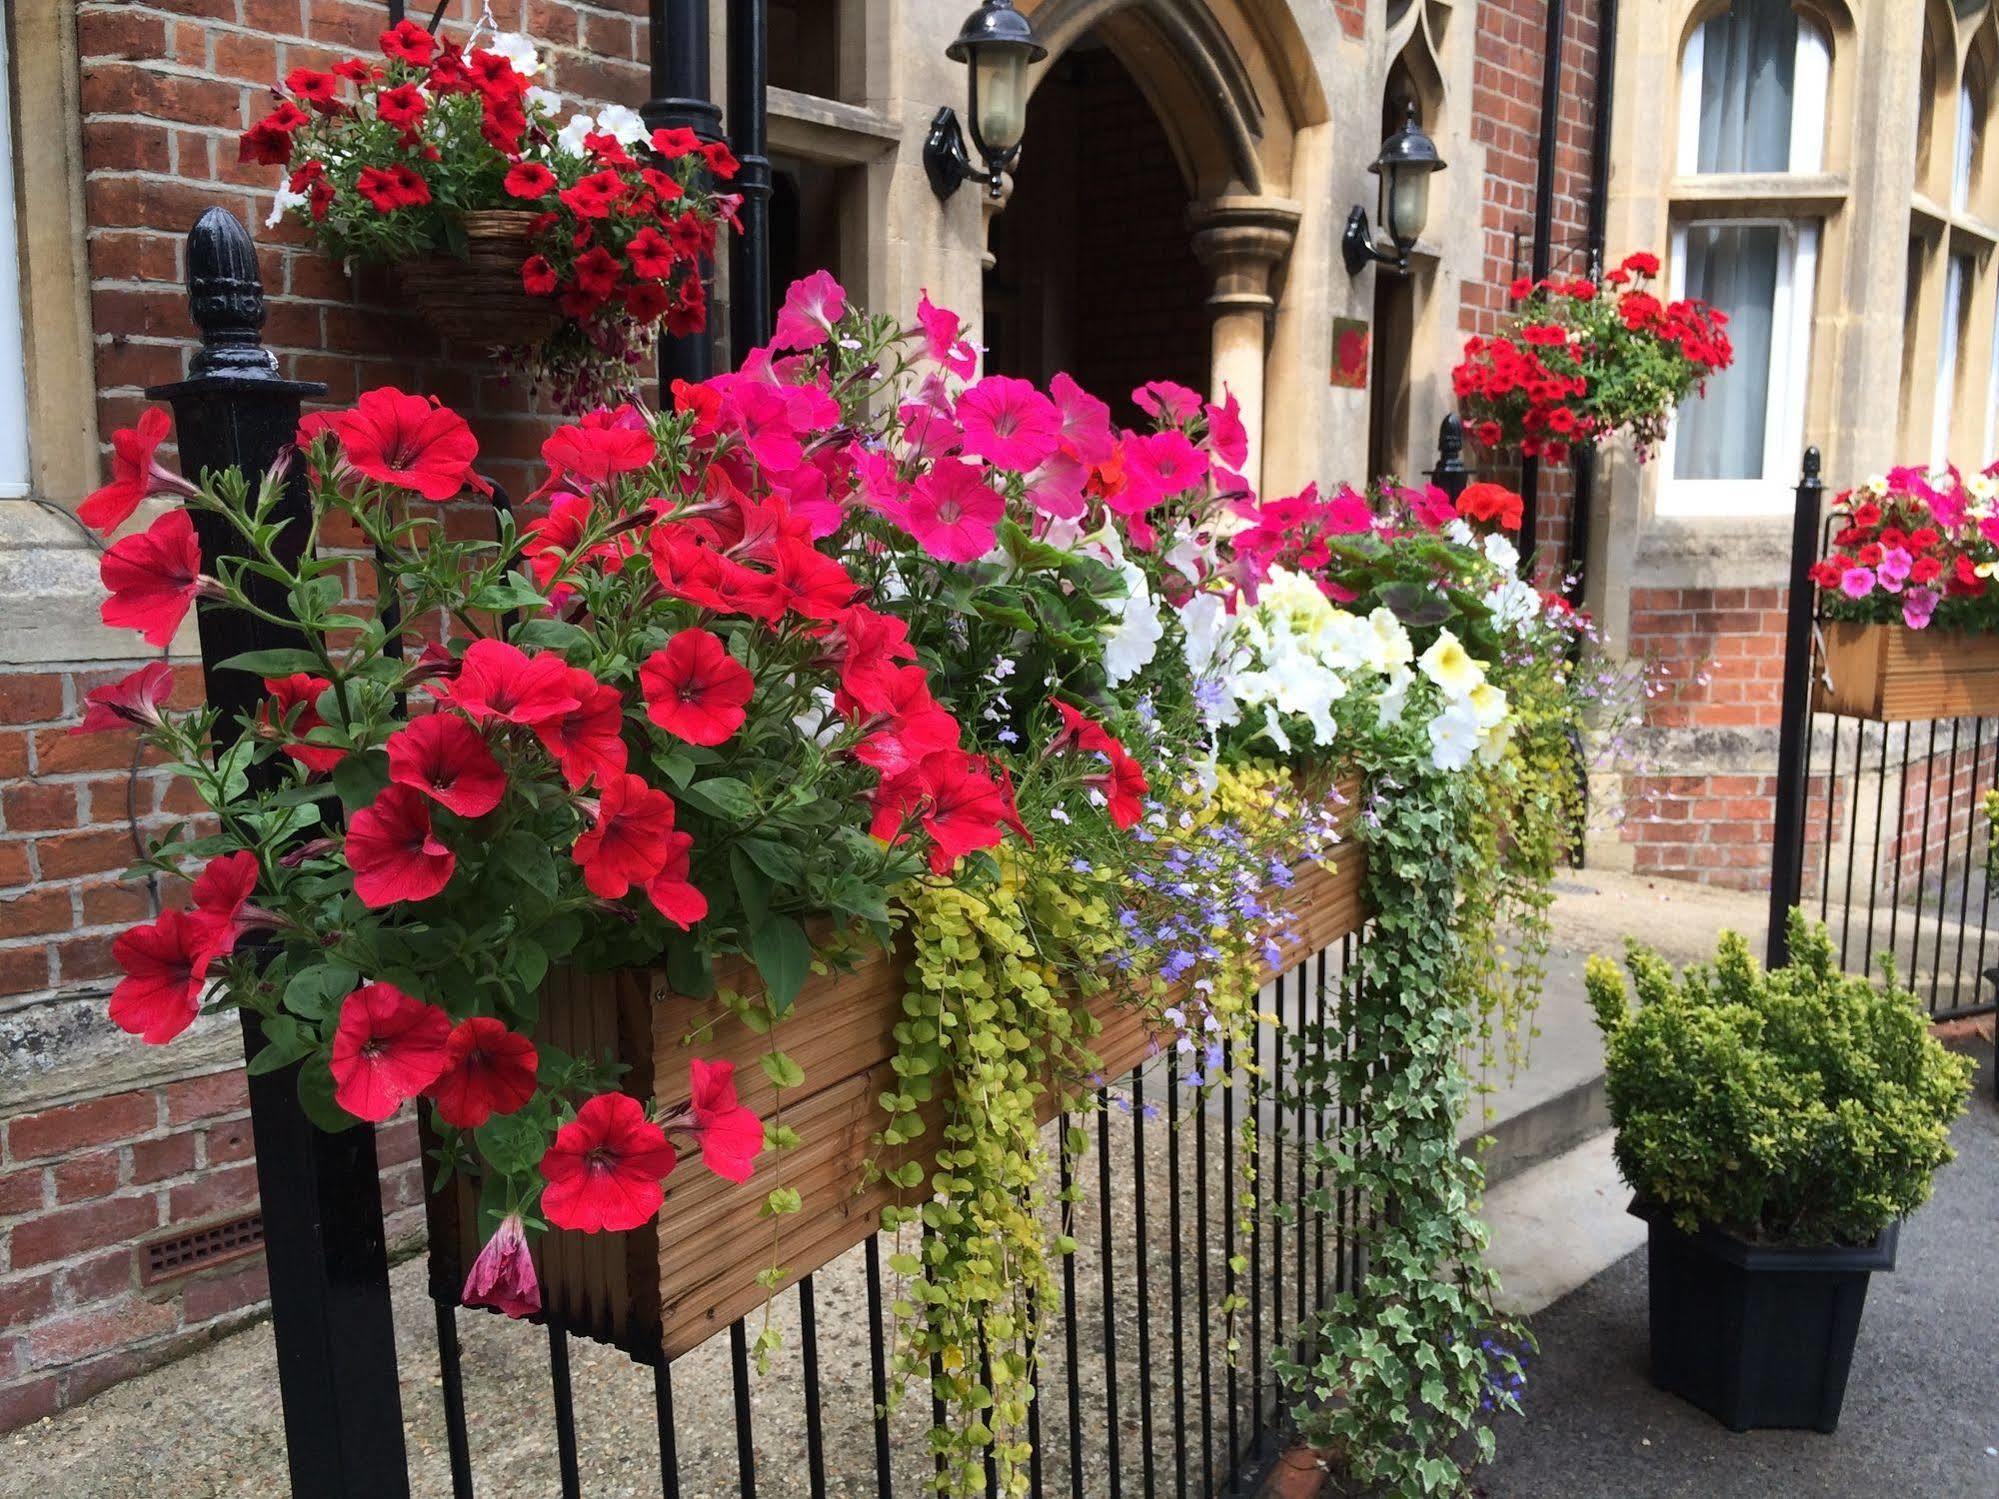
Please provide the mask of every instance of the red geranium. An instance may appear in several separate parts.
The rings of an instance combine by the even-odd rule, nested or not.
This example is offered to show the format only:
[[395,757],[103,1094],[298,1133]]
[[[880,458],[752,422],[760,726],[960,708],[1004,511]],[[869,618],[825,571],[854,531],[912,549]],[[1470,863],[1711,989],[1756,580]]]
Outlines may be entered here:
[[730,738],[743,723],[754,686],[749,670],[731,656],[721,640],[707,630],[693,629],[678,631],[663,649],[654,652],[641,666],[640,679],[650,721],[691,744],[715,747]]
[[733,1077],[734,1064],[726,1060],[711,1062],[695,1057],[690,1064],[692,1127],[698,1139],[704,1163],[717,1175],[741,1184],[751,1178],[754,1161],[764,1148],[764,1128],[758,1116],[740,1103]]
[[531,1039],[509,1029],[500,1019],[476,1015],[458,1023],[447,1038],[442,1071],[427,1090],[441,1120],[460,1129],[477,1129],[491,1116],[512,1114],[534,1097],[538,1052]]
[[112,957],[125,975],[113,990],[108,1009],[113,1023],[150,1044],[163,1044],[183,1032],[198,1014],[200,993],[217,950],[219,935],[215,922],[199,914],[168,910],[152,922],[126,930],[113,942]]
[[135,427],[114,432],[112,439],[112,476],[110,482],[89,494],[78,507],[77,516],[87,525],[107,534],[123,524],[146,497],[165,488],[181,488],[181,483],[158,466],[156,453],[171,431],[171,420],[164,408],[150,407],[142,412]]
[[462,417],[435,402],[385,386],[363,393],[353,409],[330,415],[324,424],[339,440],[341,456],[348,468],[366,478],[438,501],[449,500],[468,487],[486,495],[491,487],[471,470],[479,445]]
[[547,1184],[541,1199],[543,1213],[554,1226],[583,1232],[626,1231],[640,1227],[657,1214],[663,1203],[662,1179],[672,1172],[677,1159],[661,1128],[648,1119],[642,1106],[626,1094],[606,1093],[585,1101],[574,1118],[560,1128],[539,1166]]
[[405,1101],[419,1095],[437,1080],[445,1065],[451,1021],[444,1011],[409,995],[389,983],[375,981],[352,992],[343,1001],[328,1060],[335,1083],[334,1100],[356,1118],[376,1124],[388,1118]]
[[587,887],[605,900],[623,898],[632,884],[650,881],[664,864],[676,816],[672,799],[634,774],[615,776],[604,787],[591,826],[577,838],[571,856],[582,869]]
[[464,719],[449,712],[436,712],[413,719],[386,741],[391,782],[418,790],[459,816],[478,818],[492,811],[504,799],[508,780],[481,734]]
[[1487,482],[1470,484],[1459,497],[1457,504],[1458,513],[1465,518],[1485,523],[1497,523],[1502,530],[1518,530],[1524,519],[1524,503],[1520,495],[1500,485]]
[[345,842],[345,853],[353,875],[355,893],[368,907],[379,908],[400,902],[426,900],[438,894],[448,884],[456,866],[456,855],[435,837],[427,799],[409,786],[392,783],[381,790],[370,805],[351,816]]
[[190,516],[181,508],[162,514],[146,531],[126,537],[112,544],[100,560],[100,579],[110,595],[100,607],[101,618],[106,625],[138,630],[149,644],[163,649],[170,641],[202,588],[200,548]]

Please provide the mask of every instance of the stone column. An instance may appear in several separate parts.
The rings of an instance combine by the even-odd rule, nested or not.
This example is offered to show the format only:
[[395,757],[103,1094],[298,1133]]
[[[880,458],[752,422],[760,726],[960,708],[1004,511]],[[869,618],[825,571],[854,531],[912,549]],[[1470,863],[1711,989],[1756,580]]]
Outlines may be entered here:
[[1287,199],[1243,194],[1226,194],[1195,205],[1190,211],[1194,254],[1214,274],[1214,287],[1207,301],[1212,321],[1211,396],[1220,401],[1225,386],[1235,394],[1250,442],[1244,475],[1253,486],[1260,484],[1266,359],[1271,318],[1276,305],[1271,289],[1273,274],[1291,252],[1301,214],[1300,205]]

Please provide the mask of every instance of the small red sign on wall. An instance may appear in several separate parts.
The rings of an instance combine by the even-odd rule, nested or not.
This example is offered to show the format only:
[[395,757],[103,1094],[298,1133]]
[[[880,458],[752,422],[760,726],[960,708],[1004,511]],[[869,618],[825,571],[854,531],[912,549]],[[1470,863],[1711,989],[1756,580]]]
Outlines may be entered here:
[[1368,384],[1371,330],[1367,322],[1360,319],[1340,317],[1333,320],[1332,359],[1330,383],[1335,387],[1365,389]]

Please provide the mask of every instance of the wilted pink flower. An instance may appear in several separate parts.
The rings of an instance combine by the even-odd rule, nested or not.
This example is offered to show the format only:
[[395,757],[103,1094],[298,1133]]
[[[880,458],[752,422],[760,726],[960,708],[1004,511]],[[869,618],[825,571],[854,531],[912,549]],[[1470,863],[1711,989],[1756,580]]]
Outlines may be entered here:
[[1913,630],[1922,630],[1929,626],[1940,595],[1932,589],[1918,587],[1907,590],[1903,597],[1903,617],[1906,626]]
[[477,1257],[468,1273],[460,1299],[465,1306],[489,1306],[515,1319],[530,1316],[541,1310],[542,1298],[535,1269],[527,1244],[520,1215],[510,1213],[504,1219]]
[[968,379],[977,365],[977,351],[962,335],[962,322],[957,314],[931,303],[926,290],[920,296],[917,311],[917,319],[924,334],[927,356],[961,379]]

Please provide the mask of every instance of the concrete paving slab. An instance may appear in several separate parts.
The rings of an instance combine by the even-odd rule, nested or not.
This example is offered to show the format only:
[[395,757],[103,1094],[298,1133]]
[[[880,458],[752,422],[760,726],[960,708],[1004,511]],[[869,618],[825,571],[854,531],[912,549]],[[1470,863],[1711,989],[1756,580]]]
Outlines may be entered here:
[[1625,1257],[1645,1241],[1645,1226],[1624,1210],[1631,1194],[1619,1179],[1611,1149],[1613,1136],[1603,1131],[1558,1157],[1533,1167],[1487,1193],[1483,1213],[1490,1239],[1486,1262],[1501,1278],[1500,1309],[1524,1317],[1549,1305]]

